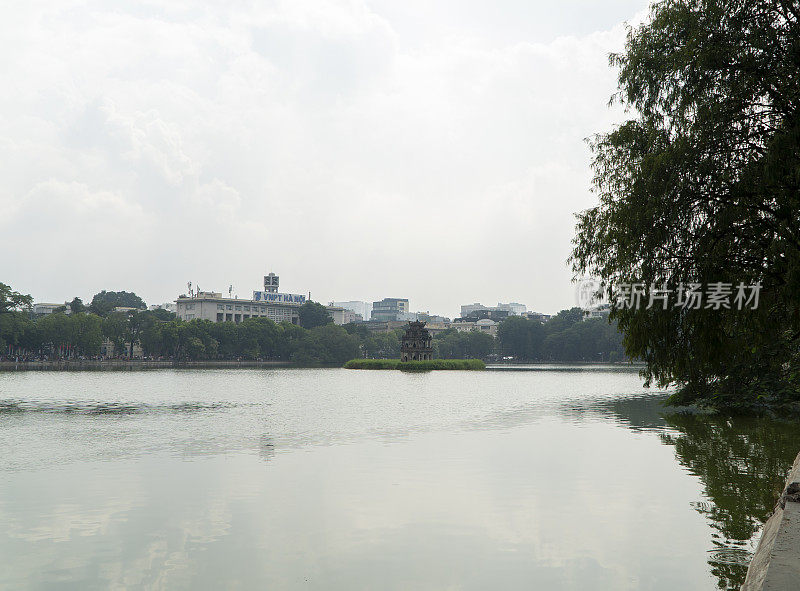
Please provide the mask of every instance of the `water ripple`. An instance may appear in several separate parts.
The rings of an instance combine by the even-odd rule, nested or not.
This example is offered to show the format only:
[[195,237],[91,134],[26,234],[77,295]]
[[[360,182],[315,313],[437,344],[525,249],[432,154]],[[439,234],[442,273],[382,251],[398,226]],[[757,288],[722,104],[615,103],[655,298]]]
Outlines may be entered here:
[[709,562],[715,563],[742,566],[747,567],[751,561],[752,553],[745,549],[740,547],[730,547],[726,546],[713,549],[708,551],[709,557]]
[[196,412],[232,409],[236,404],[221,401],[217,402],[207,402],[191,401],[168,404],[156,404],[137,402],[133,403],[125,402],[75,401],[45,401],[10,399],[0,400],[0,415],[24,413],[75,414],[82,415],[117,415],[186,412]]

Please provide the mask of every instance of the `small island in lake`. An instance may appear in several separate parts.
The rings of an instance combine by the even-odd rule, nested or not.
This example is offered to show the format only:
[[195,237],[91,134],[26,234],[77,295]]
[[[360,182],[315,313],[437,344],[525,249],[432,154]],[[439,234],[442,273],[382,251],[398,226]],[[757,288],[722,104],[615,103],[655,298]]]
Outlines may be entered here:
[[394,369],[417,370],[482,370],[486,368],[484,362],[478,359],[463,359],[433,360],[433,353],[432,338],[423,321],[410,322],[401,340],[401,359],[352,359],[343,366],[348,369]]
[[485,363],[479,359],[442,359],[418,361],[402,361],[398,359],[353,359],[344,364],[344,368],[349,369],[390,369],[413,370],[481,370],[485,369]]

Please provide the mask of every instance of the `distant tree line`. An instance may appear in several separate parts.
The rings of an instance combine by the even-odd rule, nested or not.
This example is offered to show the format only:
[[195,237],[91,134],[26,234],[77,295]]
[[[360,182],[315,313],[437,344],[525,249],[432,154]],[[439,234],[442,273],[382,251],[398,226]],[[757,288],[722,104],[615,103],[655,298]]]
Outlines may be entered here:
[[[334,325],[324,306],[309,301],[300,308],[300,326],[286,322],[277,324],[266,318],[250,318],[238,323],[217,323],[204,320],[183,321],[167,310],[148,311],[143,301],[133,293],[104,291],[94,296],[88,308],[77,297],[61,310],[41,317],[33,317],[27,310],[31,300],[0,283],[0,357],[27,358],[90,358],[99,356],[104,340],[111,342],[111,355],[131,357],[139,344],[145,357],[159,359],[186,360],[281,360],[303,365],[340,364],[354,358],[396,359],[400,357],[400,341],[403,331],[371,332],[365,324]],[[546,323],[512,316],[499,324],[498,339],[479,331],[461,332],[451,328],[434,336],[434,357],[444,359],[494,359],[508,356],[521,361],[617,361],[623,359],[621,340],[616,328],[602,319],[583,320],[581,309],[576,308],[560,313]]]
[[621,334],[618,330],[615,322],[609,323],[608,318],[595,318],[583,319],[583,312],[579,307],[560,312],[545,323],[518,316],[509,317],[499,324],[497,341],[500,355],[522,360],[549,362],[618,362],[626,359]]

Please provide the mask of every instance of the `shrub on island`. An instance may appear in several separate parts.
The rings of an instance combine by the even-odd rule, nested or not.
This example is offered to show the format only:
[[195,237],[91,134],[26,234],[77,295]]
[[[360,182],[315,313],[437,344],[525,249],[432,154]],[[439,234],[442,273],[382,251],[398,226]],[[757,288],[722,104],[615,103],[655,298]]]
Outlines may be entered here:
[[349,369],[396,369],[400,362],[398,359],[351,359],[344,364],[344,368]]
[[426,370],[481,370],[485,369],[485,363],[479,359],[439,359],[423,361],[415,361],[403,362],[397,359],[354,359],[347,362],[344,367],[348,369],[393,369],[423,371]]

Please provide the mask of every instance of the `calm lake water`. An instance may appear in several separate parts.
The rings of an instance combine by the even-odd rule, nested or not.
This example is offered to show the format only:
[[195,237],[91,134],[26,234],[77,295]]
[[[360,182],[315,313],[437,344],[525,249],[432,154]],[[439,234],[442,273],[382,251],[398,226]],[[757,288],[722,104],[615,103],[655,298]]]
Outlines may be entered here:
[[724,419],[671,413],[660,406],[664,394],[643,389],[636,371],[611,368],[540,367],[533,371],[437,372],[352,371],[337,369],[215,370],[165,370],[134,372],[0,372],[0,589],[400,589],[407,590],[504,589],[735,589],[742,581],[749,556],[800,445],[799,425],[760,419]]

